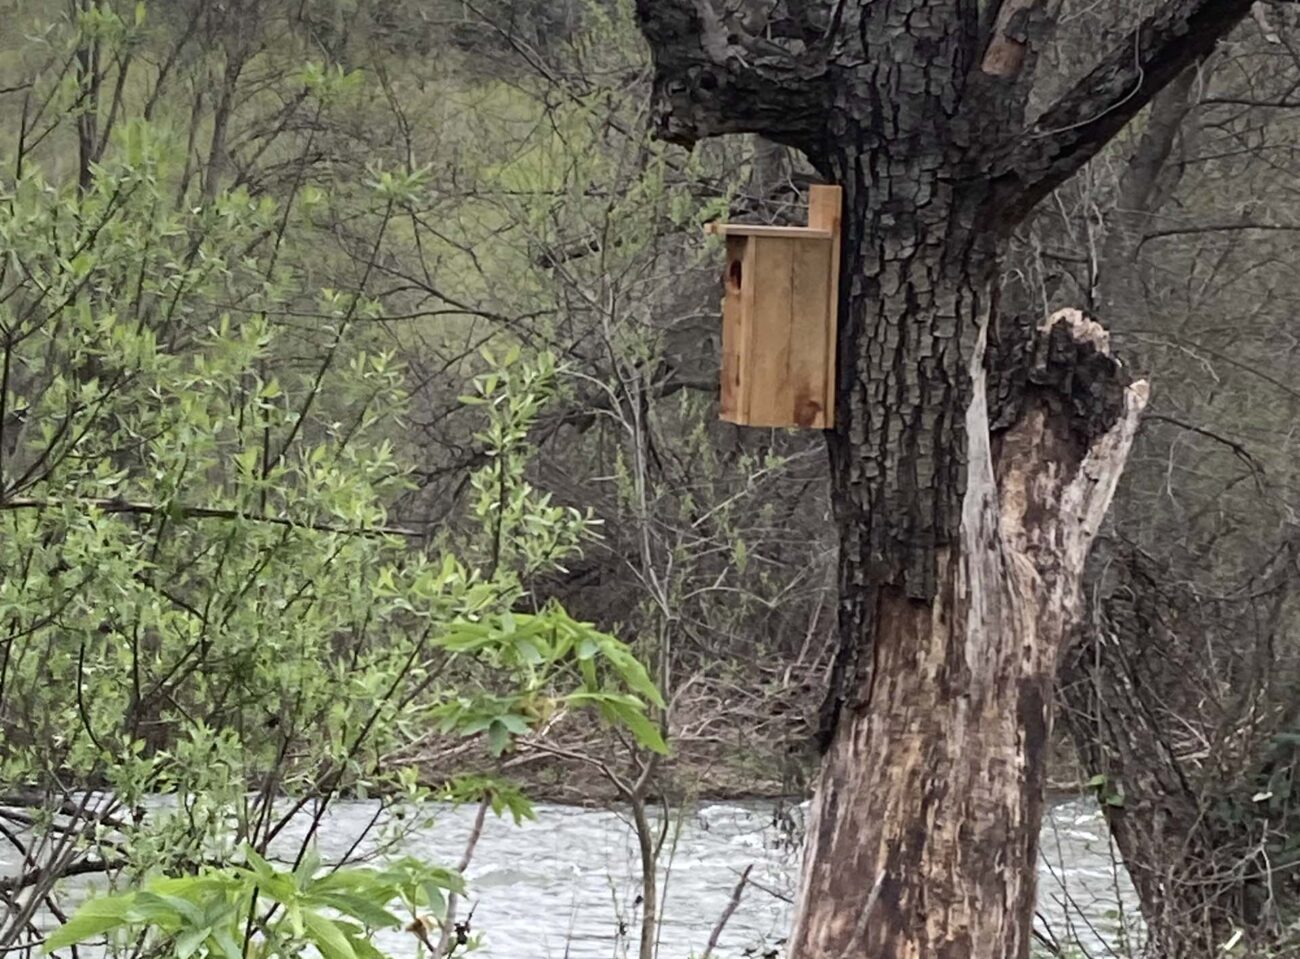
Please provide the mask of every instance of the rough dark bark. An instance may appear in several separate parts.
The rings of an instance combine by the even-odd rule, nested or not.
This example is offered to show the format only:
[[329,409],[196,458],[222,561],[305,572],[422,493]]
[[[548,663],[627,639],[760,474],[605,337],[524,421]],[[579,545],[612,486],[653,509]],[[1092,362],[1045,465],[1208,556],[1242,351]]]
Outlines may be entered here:
[[[997,312],[995,283],[1006,232],[1041,198],[1098,152],[1154,95],[1249,11],[1251,0],[1166,0],[1035,123],[1027,120],[1037,41],[1053,23],[1042,0],[821,0],[728,4],[712,0],[637,0],[638,13],[655,61],[655,111],[660,135],[684,145],[715,134],[751,132],[802,150],[816,169],[845,190],[836,429],[827,435],[840,546],[839,644],[823,725],[824,762],[792,955],[798,957],[1027,956],[1042,758],[1056,657],[1071,616],[1092,522],[1079,516],[1079,496],[1102,508],[1120,468],[1141,392],[1123,393],[1113,361],[1047,337],[1074,360],[1053,388],[998,377],[998,394],[1018,410],[993,453],[983,391],[984,343]],[[1099,409],[1125,395],[1125,414],[1103,429],[1065,414],[1059,389]],[[1072,321],[1068,343],[1098,341],[1094,328]]]

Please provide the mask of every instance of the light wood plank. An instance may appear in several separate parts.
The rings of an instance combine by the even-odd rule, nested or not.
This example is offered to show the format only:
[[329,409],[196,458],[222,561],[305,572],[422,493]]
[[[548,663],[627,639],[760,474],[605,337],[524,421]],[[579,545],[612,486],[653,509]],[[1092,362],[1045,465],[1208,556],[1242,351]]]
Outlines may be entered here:
[[792,293],[793,311],[788,332],[786,372],[782,389],[783,401],[787,403],[788,425],[803,428],[825,428],[833,415],[827,405],[827,396],[834,393],[828,387],[829,371],[827,365],[829,331],[827,321],[830,309],[831,244],[824,240],[793,241]]
[[826,330],[824,366],[825,372],[824,384],[825,390],[823,428],[834,428],[836,403],[838,392],[838,319],[843,191],[839,185],[813,185],[810,190],[809,211],[809,227],[828,231],[831,236],[828,283],[829,297],[824,321]]
[[800,239],[804,238],[823,239],[831,239],[831,233],[823,228],[816,228],[791,226],[723,223],[714,222],[704,225],[705,234],[725,236],[750,236],[770,238],[783,238]]
[[754,291],[753,309],[749,314],[751,323],[743,360],[745,369],[746,423],[755,426],[791,426],[792,395],[787,381],[787,361],[794,304],[793,272],[797,241],[789,238],[762,238],[749,241],[755,252],[755,270],[751,287]]

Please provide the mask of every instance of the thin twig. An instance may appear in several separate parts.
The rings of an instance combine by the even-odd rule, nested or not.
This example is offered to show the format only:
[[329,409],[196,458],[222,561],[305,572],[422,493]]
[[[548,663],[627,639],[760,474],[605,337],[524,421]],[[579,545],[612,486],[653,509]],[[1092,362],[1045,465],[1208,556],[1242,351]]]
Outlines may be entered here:
[[[491,795],[485,795],[479,805],[475,819],[457,870],[463,876],[469,865],[483,829],[487,812],[491,805]],[[449,892],[447,899],[447,907],[435,955],[436,959],[450,955],[450,948],[454,948],[451,941],[455,925],[455,916],[459,898],[455,892]]]
[[721,936],[726,925],[738,907],[753,864],[751,863],[745,867],[738,881],[726,906],[712,930],[700,959],[709,959]]
[[348,527],[322,523],[302,522],[281,516],[264,516],[242,512],[234,509],[173,504],[159,504],[111,498],[81,498],[58,500],[20,497],[0,501],[0,511],[24,509],[57,509],[67,505],[97,509],[107,513],[152,515],[159,514],[172,514],[187,518],[207,518],[229,520],[242,520],[314,531],[350,535],[420,537],[421,532],[401,527]]

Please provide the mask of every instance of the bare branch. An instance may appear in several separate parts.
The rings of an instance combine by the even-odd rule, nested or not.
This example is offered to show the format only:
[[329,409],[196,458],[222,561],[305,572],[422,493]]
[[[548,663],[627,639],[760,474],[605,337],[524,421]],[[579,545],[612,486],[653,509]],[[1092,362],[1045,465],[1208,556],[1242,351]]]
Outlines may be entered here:
[[754,865],[750,863],[743,871],[722,914],[711,932],[704,951],[701,955],[701,959],[710,959],[716,946],[727,923],[738,907],[746,884]]
[[[459,896],[454,892],[450,892],[447,897],[446,911],[442,923],[442,928],[436,950],[433,954],[435,958],[450,956],[454,950],[453,937],[458,934],[456,916]],[[492,800],[490,795],[485,795],[480,802],[466,845],[457,869],[463,876],[469,866],[483,829],[487,813],[491,806]]]
[[234,509],[173,504],[160,504],[108,498],[80,498],[70,501],[20,497],[0,501],[0,511],[27,509],[57,509],[72,503],[79,507],[97,509],[105,513],[153,515],[171,513],[187,518],[206,518],[228,520],[242,520],[314,531],[350,535],[419,537],[419,531],[400,527],[352,527],[310,522],[302,522],[286,517],[249,514]]
[[1141,23],[1011,145],[1005,157],[994,161],[994,201],[999,219],[1010,225],[1018,221],[1038,202],[1093,158],[1154,96],[1184,70],[1211,52],[1218,41],[1251,11],[1252,0],[1165,0],[1158,10]]
[[[85,875],[110,872],[124,867],[127,863],[123,859],[107,861],[92,859],[85,859],[56,869],[58,878],[68,878]],[[35,867],[24,872],[0,879],[0,891],[7,892],[24,889],[48,879],[46,867]]]

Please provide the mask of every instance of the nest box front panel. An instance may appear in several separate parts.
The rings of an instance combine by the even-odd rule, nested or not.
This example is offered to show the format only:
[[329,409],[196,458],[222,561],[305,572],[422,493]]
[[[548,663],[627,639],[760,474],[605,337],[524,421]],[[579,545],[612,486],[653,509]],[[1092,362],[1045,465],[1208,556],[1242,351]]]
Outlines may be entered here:
[[743,412],[746,405],[743,399],[745,382],[743,358],[744,328],[743,316],[753,308],[752,288],[746,288],[745,277],[753,272],[752,250],[744,237],[727,237],[727,261],[723,279],[724,286],[720,400],[720,415],[725,421],[743,424]]

